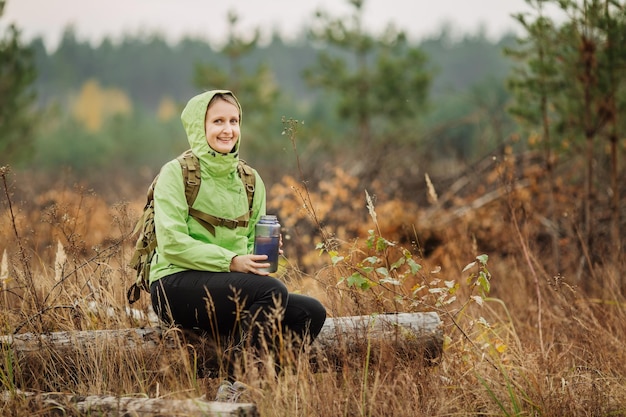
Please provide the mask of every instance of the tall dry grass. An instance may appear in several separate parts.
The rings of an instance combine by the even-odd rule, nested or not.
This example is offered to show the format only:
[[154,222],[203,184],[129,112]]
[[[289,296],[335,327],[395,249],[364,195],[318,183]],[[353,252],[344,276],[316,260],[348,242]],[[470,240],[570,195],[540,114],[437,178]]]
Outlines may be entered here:
[[[255,359],[247,358],[248,367],[238,369],[238,377],[254,388],[248,396],[263,416],[609,416],[626,415],[626,303],[618,288],[626,269],[623,264],[597,263],[586,274],[602,278],[602,290],[589,297],[573,277],[549,273],[542,258],[542,249],[532,237],[533,223],[513,209],[527,203],[528,195],[512,193],[437,229],[421,222],[429,208],[409,206],[407,202],[386,201],[381,191],[377,202],[362,193],[346,173],[340,171],[315,191],[286,178],[269,207],[278,210],[291,240],[286,240],[281,276],[292,290],[320,297],[332,317],[384,312],[437,310],[444,322],[445,352],[438,362],[427,367],[421,359],[404,355],[385,342],[358,354],[347,354],[340,369],[322,363],[315,366],[303,355],[291,355],[287,349],[282,360],[288,364],[278,376],[272,366],[251,366]],[[2,285],[0,323],[4,334],[140,327],[151,325],[146,294],[132,313],[126,301],[126,290],[134,278],[127,265],[134,241],[129,236],[142,201],[109,206],[93,194],[81,189],[51,189],[29,201],[13,201],[12,173],[2,171],[4,201],[0,215],[0,280]],[[112,341],[87,350],[64,355],[44,344],[37,352],[20,353],[5,344],[0,352],[0,386],[5,395],[0,403],[1,415],[81,415],[70,403],[51,404],[28,401],[19,391],[180,398],[213,397],[221,375],[199,375],[193,351],[182,345],[179,350],[158,355],[140,348],[129,351]],[[439,207],[439,213],[452,213],[457,207]],[[314,236],[303,244],[302,235]],[[428,217],[434,225],[441,217]],[[334,216],[344,216],[337,222],[330,221]]]

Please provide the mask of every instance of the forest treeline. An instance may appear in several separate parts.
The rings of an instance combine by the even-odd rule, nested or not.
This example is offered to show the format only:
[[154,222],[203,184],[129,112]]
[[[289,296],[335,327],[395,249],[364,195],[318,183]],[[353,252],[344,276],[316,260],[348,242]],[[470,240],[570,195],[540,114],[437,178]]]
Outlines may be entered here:
[[[227,46],[217,47],[207,40],[188,37],[172,45],[157,33],[128,35],[119,40],[105,39],[96,45],[77,37],[71,26],[66,29],[57,48],[47,51],[43,39],[35,39],[28,44],[37,74],[33,86],[37,99],[40,127],[34,135],[30,152],[12,160],[12,165],[36,167],[47,171],[70,170],[76,175],[90,180],[92,186],[101,189],[102,172],[126,172],[128,178],[142,185],[168,158],[187,147],[178,116],[185,101],[200,91],[211,88],[229,88],[236,92],[245,108],[243,156],[264,171],[271,183],[286,173],[294,174],[295,156],[291,145],[282,134],[285,120],[294,119],[304,123],[298,138],[299,151],[306,154],[305,170],[319,171],[319,164],[338,153],[351,153],[357,147],[361,133],[336,110],[339,94],[325,94],[307,79],[307,71],[314,73],[321,54],[327,51],[346,62],[347,67],[357,69],[359,56],[352,50],[328,44],[303,33],[299,38],[286,41],[276,32],[265,42],[238,27],[236,15],[229,18],[232,35]],[[476,118],[478,107],[486,105],[485,100],[505,101],[509,93],[503,88],[513,62],[502,51],[516,42],[512,34],[493,41],[482,32],[457,36],[450,27],[442,26],[440,33],[416,43],[401,39],[402,48],[420,51],[424,60],[417,69],[394,62],[402,73],[420,73],[426,81],[423,90],[415,93],[424,104],[418,111],[407,115],[399,141],[416,151],[416,164],[423,143],[426,161],[436,155],[469,161],[492,146],[484,147],[485,135]],[[399,78],[389,66],[380,73],[392,80]],[[382,50],[370,49],[366,59],[371,63]],[[509,121],[505,109],[495,105],[501,119]],[[282,164],[274,163],[277,154]],[[144,172],[143,177],[130,172]],[[371,37],[373,43],[384,42]]]
[[[153,111],[157,110],[161,101],[168,98],[181,102],[187,100],[199,90],[194,84],[194,67],[209,63],[221,69],[228,69],[228,57],[206,39],[186,37],[174,44],[169,43],[160,33],[128,35],[116,41],[106,38],[96,45],[78,37],[71,26],[65,30],[57,49],[47,51],[43,38],[34,39],[28,46],[33,49],[38,75],[35,85],[40,104],[46,105],[79,91],[87,81],[95,79],[105,88],[117,88],[123,90],[136,105]],[[512,46],[515,41],[514,35],[505,35],[498,40],[489,39],[484,32],[469,33],[462,36],[455,35],[450,27],[443,25],[439,34],[415,43],[427,56],[429,70],[433,75],[431,95],[435,97],[461,92],[485,81],[503,83],[512,65],[512,60],[503,54],[503,48]],[[315,89],[308,85],[302,73],[317,62],[320,47],[303,34],[297,39],[283,40],[280,34],[274,33],[267,44],[259,43],[242,57],[241,65],[247,68],[257,68],[263,64],[270,68],[271,82],[275,83],[282,93],[294,101],[312,102],[315,98]],[[353,58],[343,52],[348,60]]]

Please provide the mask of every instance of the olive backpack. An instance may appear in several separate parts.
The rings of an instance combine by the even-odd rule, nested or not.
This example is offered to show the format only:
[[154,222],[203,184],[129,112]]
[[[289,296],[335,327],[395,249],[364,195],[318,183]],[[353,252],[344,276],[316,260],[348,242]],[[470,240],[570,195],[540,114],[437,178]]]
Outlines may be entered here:
[[[244,161],[240,159],[237,170],[246,190],[248,201],[248,212],[234,220],[216,217],[202,212],[192,207],[198,193],[201,182],[200,164],[198,159],[191,150],[187,150],[176,158],[181,166],[185,188],[185,195],[188,206],[188,214],[192,217],[210,232],[215,235],[215,226],[222,226],[232,229],[239,227],[247,227],[252,210],[255,186],[255,174],[253,169]],[[157,245],[154,220],[154,188],[158,179],[158,174],[148,188],[146,202],[142,214],[134,228],[133,235],[138,234],[133,255],[129,264],[137,273],[135,281],[127,292],[127,299],[131,305],[139,299],[142,291],[150,292],[149,284],[150,267]]]

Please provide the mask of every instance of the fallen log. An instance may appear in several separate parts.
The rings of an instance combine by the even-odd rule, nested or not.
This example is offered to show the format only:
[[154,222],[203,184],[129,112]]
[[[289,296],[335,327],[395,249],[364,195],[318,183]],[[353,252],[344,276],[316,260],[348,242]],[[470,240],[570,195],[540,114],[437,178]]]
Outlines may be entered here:
[[[114,358],[120,358],[119,351],[126,349],[144,353],[153,358],[163,358],[171,352],[178,358],[180,350],[192,347],[194,354],[198,355],[198,376],[211,376],[220,364],[218,351],[212,350],[211,343],[197,343],[193,336],[172,328],[149,327],[111,330],[71,331],[36,334],[30,333],[0,336],[0,351],[17,362],[28,364],[25,370],[32,373],[34,378],[41,374],[39,363],[44,364],[42,368],[53,367],[55,374],[67,373],[71,377],[76,374],[75,364],[103,363],[102,357],[110,358],[107,352],[112,352]],[[343,366],[355,358],[388,358],[388,356],[372,354],[377,349],[392,349],[392,354],[398,356],[423,358],[429,363],[437,361],[443,351],[443,336],[440,317],[435,313],[400,313],[332,318],[328,318],[311,349],[311,364],[326,369]],[[205,416],[259,416],[255,404],[229,404],[217,403],[203,399],[185,399],[181,400],[127,396],[84,396],[56,393],[30,393],[26,399],[30,404],[70,411],[77,411],[79,415],[126,416],[194,415]],[[6,393],[2,396],[5,403],[14,398],[16,392],[11,392],[8,399]],[[84,355],[89,355],[91,360],[79,360]],[[66,389],[61,382],[57,389]],[[403,360],[390,362],[403,364]]]
[[18,396],[23,398],[30,404],[38,404],[40,409],[50,408],[58,411],[63,410],[73,415],[72,410],[83,415],[95,415],[104,417],[133,416],[139,417],[158,416],[185,416],[222,417],[258,417],[259,415],[256,405],[251,403],[225,403],[209,401],[202,398],[186,399],[179,400],[175,399],[136,397],[120,397],[91,395],[85,396],[57,393],[38,393],[15,391],[17,392],[4,392],[0,397],[2,401],[7,402]]
[[427,365],[435,363],[439,360],[443,350],[443,334],[440,317],[434,312],[428,313],[405,313],[342,317],[327,319],[313,347],[314,356],[337,366],[342,366],[344,359],[352,357],[362,357],[369,350],[382,348],[386,346],[392,348],[395,354],[400,354],[408,358],[422,357]]
[[[405,359],[421,359],[426,366],[439,362],[443,348],[443,334],[439,314],[432,312],[420,313],[375,314],[371,315],[328,318],[311,348],[310,362],[316,370],[323,367],[339,369],[352,358],[381,356],[371,354],[385,349],[395,356]],[[108,330],[67,331],[38,334],[32,333],[0,336],[0,348],[10,349],[19,356],[45,362],[49,357],[65,358],[89,355],[95,357],[106,355],[107,351],[129,350],[157,357],[168,351],[188,349],[197,363],[197,377],[217,377],[224,364],[221,352],[211,340],[197,333],[173,328],[148,327]]]
[[[433,312],[418,313],[376,314],[375,315],[328,318],[313,346],[314,350],[322,355],[335,356],[340,352],[353,351],[366,344],[385,342],[403,346],[406,351],[414,350],[416,354],[423,355],[429,361],[436,360],[441,354],[443,347],[443,339],[440,316]],[[60,352],[72,351],[86,352],[98,347],[112,345],[119,348],[152,350],[161,349],[181,349],[181,334],[179,330],[156,327],[109,330],[65,331],[39,334],[31,333],[0,336],[0,345],[11,348],[17,352],[39,352],[46,348]]]

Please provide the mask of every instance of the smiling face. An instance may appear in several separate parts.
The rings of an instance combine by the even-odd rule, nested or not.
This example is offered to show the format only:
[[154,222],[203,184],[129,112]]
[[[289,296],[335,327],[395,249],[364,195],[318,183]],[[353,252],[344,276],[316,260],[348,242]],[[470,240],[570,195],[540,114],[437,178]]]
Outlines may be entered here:
[[235,146],[240,136],[240,116],[238,107],[222,98],[218,98],[209,105],[205,118],[205,133],[208,144],[214,151],[224,154],[229,153]]

